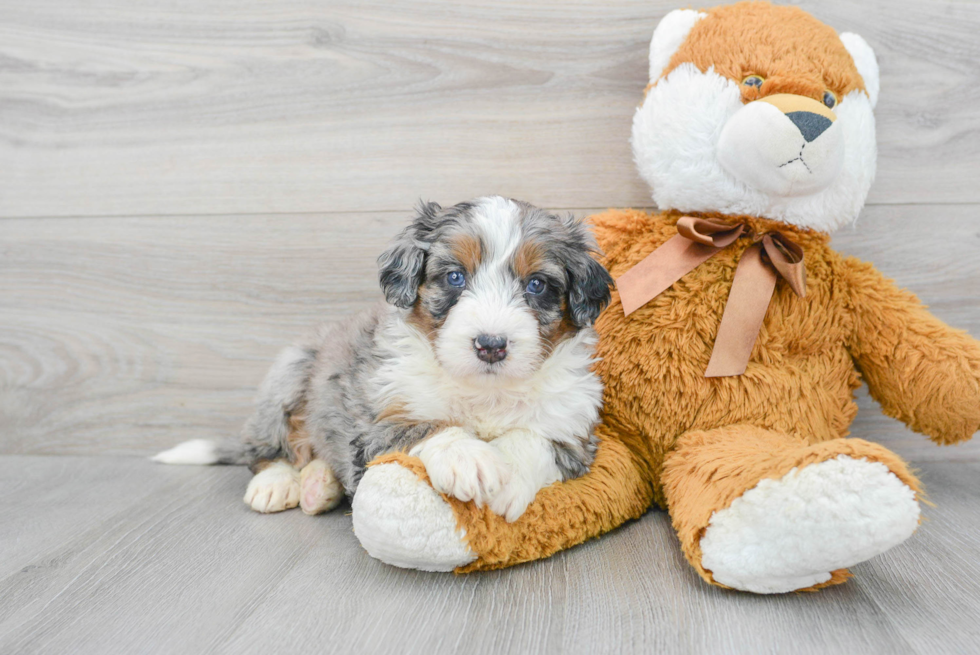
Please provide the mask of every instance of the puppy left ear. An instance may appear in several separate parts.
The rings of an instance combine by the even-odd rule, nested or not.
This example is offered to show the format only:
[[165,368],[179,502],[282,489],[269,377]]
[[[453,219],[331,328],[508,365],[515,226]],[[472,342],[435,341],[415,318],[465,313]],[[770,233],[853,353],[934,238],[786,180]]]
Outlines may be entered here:
[[436,203],[419,203],[416,216],[411,225],[404,229],[378,259],[380,285],[388,302],[400,308],[406,309],[412,307],[418,296],[418,288],[423,279],[425,254],[430,243],[428,238],[438,220],[438,215],[442,208]]
[[879,78],[879,68],[874,51],[868,43],[859,35],[855,33],[840,33],[839,38],[851,56],[862,78],[873,109],[876,105],[878,99],[880,83]]
[[566,268],[569,280],[568,293],[568,305],[573,323],[580,328],[592,325],[611,300],[610,288],[614,283],[609,273],[593,256],[598,250],[594,239],[585,224],[569,217],[564,223],[570,229],[574,243],[566,260]]

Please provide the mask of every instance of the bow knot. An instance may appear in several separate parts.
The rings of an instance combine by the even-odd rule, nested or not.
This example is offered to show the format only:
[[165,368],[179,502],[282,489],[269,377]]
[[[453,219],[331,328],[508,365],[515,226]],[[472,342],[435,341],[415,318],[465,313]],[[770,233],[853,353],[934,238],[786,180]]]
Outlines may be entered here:
[[705,377],[737,376],[744,372],[752,349],[762,325],[778,277],[783,277],[798,296],[804,297],[806,292],[806,276],[802,248],[783,233],[774,231],[759,234],[743,223],[733,224],[685,215],[677,221],[677,234],[616,280],[624,311],[627,316],[667,289],[684,275],[743,236],[751,238],[753,244],[743,252],[738,264]]

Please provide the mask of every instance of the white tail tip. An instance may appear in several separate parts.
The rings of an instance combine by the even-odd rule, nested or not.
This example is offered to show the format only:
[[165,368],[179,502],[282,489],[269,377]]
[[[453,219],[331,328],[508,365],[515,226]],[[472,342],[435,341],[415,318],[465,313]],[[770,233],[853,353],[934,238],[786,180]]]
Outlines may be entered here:
[[213,441],[204,439],[196,439],[184,442],[170,449],[161,452],[151,458],[154,461],[165,464],[184,465],[209,465],[218,463],[218,459],[216,445]]

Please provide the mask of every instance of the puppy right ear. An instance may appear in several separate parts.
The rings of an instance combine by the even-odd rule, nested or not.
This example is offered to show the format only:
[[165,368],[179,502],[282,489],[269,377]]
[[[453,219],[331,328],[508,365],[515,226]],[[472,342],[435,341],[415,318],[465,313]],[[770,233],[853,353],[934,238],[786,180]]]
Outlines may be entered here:
[[410,308],[417,299],[419,286],[424,274],[424,260],[426,251],[431,242],[427,238],[434,228],[441,206],[433,202],[426,203],[420,202],[416,216],[411,224],[400,233],[378,259],[380,285],[388,302],[400,308]]

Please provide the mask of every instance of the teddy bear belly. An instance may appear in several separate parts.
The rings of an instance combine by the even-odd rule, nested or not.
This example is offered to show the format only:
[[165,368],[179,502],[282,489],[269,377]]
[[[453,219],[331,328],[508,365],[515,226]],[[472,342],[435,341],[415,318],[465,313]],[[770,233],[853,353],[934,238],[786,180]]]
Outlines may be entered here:
[[[689,430],[705,430],[743,423],[798,435],[813,443],[846,436],[857,409],[852,395],[861,380],[839,334],[840,326],[817,326],[793,334],[779,327],[795,324],[776,311],[769,316],[744,375],[724,378],[704,378],[714,330],[701,316],[688,323],[671,318],[667,312],[630,326],[622,315],[600,321],[600,372],[605,385],[605,423],[631,427],[617,430],[630,444],[646,454],[657,468],[679,435]],[[699,339],[698,322],[710,335]],[[624,348],[623,337],[630,331],[629,344]]]
[[[751,360],[745,374],[736,377],[708,379],[694,376],[688,377],[688,392],[681,391],[674,401],[680,405],[682,421],[676,422],[674,435],[664,434],[669,439],[688,429],[712,429],[738,423],[747,423],[768,429],[800,435],[812,443],[846,436],[857,410],[852,391],[861,383],[850,357],[844,348],[816,356],[797,357],[782,355],[773,365]],[[766,352],[759,359],[765,361]]]
[[[771,429],[799,434],[813,442],[845,436],[857,410],[852,393],[861,383],[847,352],[841,349],[823,356],[802,358],[780,357],[778,364],[768,365],[753,360],[743,376],[727,378],[704,378],[703,373],[691,366],[679,366],[674,370],[654,368],[643,373],[635,387],[613,372],[602,372],[606,383],[606,415],[624,413],[632,420],[616,422],[631,424],[641,420],[649,437],[669,443],[679,434],[689,429],[710,429],[738,423],[748,423]],[[647,355],[663,362],[677,362],[676,350],[672,357],[651,348]],[[645,390],[636,401],[636,388]],[[657,408],[646,414],[639,408]],[[622,391],[624,386],[630,386],[632,393]]]

